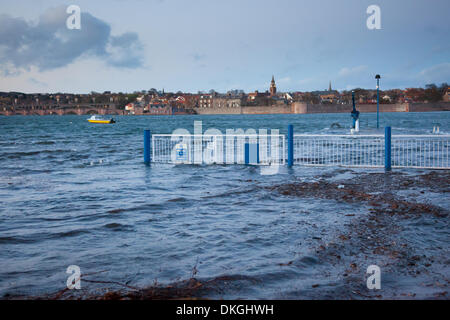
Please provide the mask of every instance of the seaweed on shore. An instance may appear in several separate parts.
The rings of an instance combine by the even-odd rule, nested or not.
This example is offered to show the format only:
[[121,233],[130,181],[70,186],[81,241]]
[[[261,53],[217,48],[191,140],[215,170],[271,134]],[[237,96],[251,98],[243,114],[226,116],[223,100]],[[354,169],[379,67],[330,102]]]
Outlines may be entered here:
[[[337,296],[343,299],[389,298],[412,299],[421,293],[426,292],[425,296],[437,299],[448,299],[446,290],[450,281],[442,272],[441,266],[446,264],[445,253],[440,254],[440,249],[423,251],[414,246],[418,244],[404,235],[404,224],[398,221],[410,218],[414,220],[424,215],[439,219],[445,224],[449,215],[449,210],[444,202],[435,204],[421,202],[415,195],[431,191],[440,194],[449,192],[450,171],[437,172],[433,171],[424,174],[412,176],[398,172],[390,173],[372,173],[360,174],[350,179],[331,182],[323,179],[313,182],[298,182],[270,187],[268,188],[286,196],[325,199],[368,206],[369,215],[345,214],[354,217],[345,230],[341,230],[332,241],[321,243],[316,249],[316,255],[323,262],[336,268],[340,266],[342,270],[339,276],[342,285],[332,290],[323,289],[318,295],[322,298],[333,299]],[[365,272],[363,268],[375,262],[392,277],[406,275],[411,278],[421,277],[415,292],[407,291],[407,286],[387,292],[368,291],[360,277]],[[409,192],[405,197],[398,190],[405,190]]]
[[421,203],[405,200],[396,195],[396,191],[403,189],[404,190],[411,188],[439,188],[439,191],[444,193],[449,192],[449,188],[450,174],[446,171],[439,175],[433,172],[422,175],[411,177],[398,173],[371,173],[359,175],[353,179],[336,182],[330,182],[324,179],[313,182],[298,182],[268,187],[270,189],[278,192],[283,195],[290,196],[328,199],[350,203],[364,203],[373,207],[372,212],[389,214],[394,215],[425,214],[431,214],[438,217],[443,217],[448,215],[448,210],[430,203]]
[[98,283],[123,286],[125,288],[120,290],[115,289],[111,290],[105,288],[96,293],[88,292],[76,292],[76,290],[70,290],[66,288],[54,294],[45,297],[31,298],[32,299],[65,300],[190,300],[203,299],[211,293],[222,293],[227,289],[234,286],[239,287],[244,283],[249,282],[253,283],[258,280],[247,276],[231,275],[225,275],[206,280],[202,280],[192,277],[189,279],[165,285],[158,284],[157,282],[147,287],[141,288],[130,286],[126,284],[113,281],[102,281],[86,279],[81,276],[83,282]]

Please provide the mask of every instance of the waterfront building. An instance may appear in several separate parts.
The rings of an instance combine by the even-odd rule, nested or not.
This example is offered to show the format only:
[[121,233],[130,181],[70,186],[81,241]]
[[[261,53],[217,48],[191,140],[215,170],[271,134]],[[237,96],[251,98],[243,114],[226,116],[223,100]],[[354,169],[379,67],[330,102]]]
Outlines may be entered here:
[[218,97],[213,99],[213,107],[216,108],[237,108],[241,106],[242,104],[242,98],[234,97]]
[[450,87],[447,87],[446,91],[445,92],[443,97],[443,101],[448,102],[450,102]]
[[256,92],[250,93],[248,95],[248,100],[250,101],[254,101],[258,99],[256,98],[261,98],[266,96],[266,93],[261,93],[257,90],[254,91]]
[[198,107],[201,108],[211,108],[212,104],[212,95],[210,94],[201,94],[200,96],[199,103]]

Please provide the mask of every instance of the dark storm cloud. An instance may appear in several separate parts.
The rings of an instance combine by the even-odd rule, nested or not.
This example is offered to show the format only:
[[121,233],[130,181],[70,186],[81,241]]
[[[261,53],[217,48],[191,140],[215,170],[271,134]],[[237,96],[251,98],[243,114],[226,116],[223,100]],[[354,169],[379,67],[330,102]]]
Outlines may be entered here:
[[112,66],[126,68],[136,68],[142,65],[141,55],[142,45],[136,33],[127,33],[117,36],[112,36],[110,25],[88,13],[81,12],[81,30],[69,30],[66,26],[66,21],[69,16],[64,6],[48,10],[40,16],[38,23],[33,25],[21,18],[17,18],[2,14],[0,18],[0,65],[6,74],[25,69],[35,66],[40,70],[48,70],[66,66],[78,58],[84,56],[97,56]]

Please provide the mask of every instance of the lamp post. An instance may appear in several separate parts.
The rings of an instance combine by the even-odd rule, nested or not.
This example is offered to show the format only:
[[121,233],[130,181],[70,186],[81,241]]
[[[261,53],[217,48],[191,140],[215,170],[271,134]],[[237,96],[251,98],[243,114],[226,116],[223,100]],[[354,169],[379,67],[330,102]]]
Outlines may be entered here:
[[379,127],[379,79],[381,78],[379,74],[378,73],[375,77],[377,81],[377,87],[376,85],[377,91],[377,130]]

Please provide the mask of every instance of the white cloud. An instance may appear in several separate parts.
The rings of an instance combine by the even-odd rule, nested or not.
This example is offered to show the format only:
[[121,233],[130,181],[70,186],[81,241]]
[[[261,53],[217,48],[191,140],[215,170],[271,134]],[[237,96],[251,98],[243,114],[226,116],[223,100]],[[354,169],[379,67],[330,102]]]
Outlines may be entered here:
[[291,82],[291,78],[289,77],[285,77],[281,78],[277,80],[276,81],[276,82],[283,83],[289,83]]
[[357,66],[349,68],[345,67],[341,69],[338,73],[338,76],[343,77],[353,76],[358,75],[367,70],[369,66],[365,65],[359,65],[361,66]]
[[419,77],[423,79],[428,83],[433,82],[438,82],[436,83],[444,82],[448,82],[450,79],[450,63],[448,62],[444,63],[433,66],[425,69],[420,72],[419,73]]
[[312,77],[308,77],[310,78],[305,78],[298,81],[298,84],[301,85],[308,85],[316,82],[319,79]]

